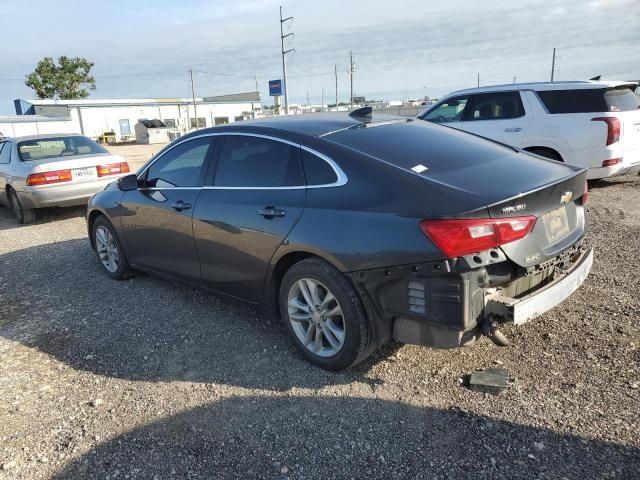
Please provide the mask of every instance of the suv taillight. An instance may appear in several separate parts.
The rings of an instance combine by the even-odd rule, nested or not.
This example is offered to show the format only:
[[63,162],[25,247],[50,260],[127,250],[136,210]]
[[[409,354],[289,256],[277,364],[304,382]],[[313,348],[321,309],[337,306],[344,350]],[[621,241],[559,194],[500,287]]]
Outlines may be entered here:
[[119,163],[110,164],[104,165],[97,165],[97,173],[98,177],[121,174],[122,173],[126,173],[130,172],[128,162],[121,162]]
[[599,121],[607,123],[607,135],[606,146],[610,145],[618,141],[620,137],[620,120],[616,117],[598,117],[590,119],[593,121]]
[[536,220],[536,216],[523,216],[497,219],[480,219],[422,220],[419,225],[423,233],[443,252],[450,258],[458,257],[496,247],[524,238],[532,229]]

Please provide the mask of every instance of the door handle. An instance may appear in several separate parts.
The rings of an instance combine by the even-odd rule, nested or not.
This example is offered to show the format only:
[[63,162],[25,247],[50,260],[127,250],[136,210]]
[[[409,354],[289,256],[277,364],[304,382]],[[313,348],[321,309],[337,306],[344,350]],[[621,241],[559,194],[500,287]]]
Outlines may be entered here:
[[516,127],[512,128],[506,128],[505,127],[504,132],[510,133],[511,132],[521,132],[522,130],[522,128],[520,127]]
[[273,206],[268,206],[263,209],[259,209],[257,213],[267,218],[280,217],[284,217],[287,213],[283,210],[278,209]]
[[186,210],[191,208],[191,204],[183,202],[184,201],[179,201],[177,202],[172,204],[171,207],[178,211]]

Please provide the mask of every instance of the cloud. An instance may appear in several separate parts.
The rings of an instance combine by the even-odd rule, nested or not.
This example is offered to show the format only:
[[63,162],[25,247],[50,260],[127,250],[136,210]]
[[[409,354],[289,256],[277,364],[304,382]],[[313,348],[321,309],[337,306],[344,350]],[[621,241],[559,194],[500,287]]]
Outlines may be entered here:
[[[425,2],[421,0],[349,2],[342,0],[282,2],[286,15],[295,17],[291,25],[295,54],[288,56],[289,88],[291,102],[306,102],[307,91],[312,101],[318,102],[323,88],[332,99],[335,87],[334,64],[338,68],[339,98],[348,99],[348,79],[349,51],[356,51],[355,92],[368,97],[395,99],[427,95],[439,96],[452,90],[472,86],[479,71],[482,83],[510,83],[515,75],[518,81],[548,80],[552,48],[559,48],[559,79],[583,79],[598,74],[635,78],[639,75],[629,54],[639,43],[640,10],[634,1],[602,2],[595,0],[585,5],[569,1],[555,2],[552,7],[544,0],[527,0],[506,6],[498,1]],[[281,77],[279,0],[226,1],[201,0],[177,3],[166,0],[122,1],[97,4],[68,0],[53,3],[39,0],[25,4],[16,0],[3,7],[3,18],[28,18],[28,29],[23,22],[6,22],[0,30],[3,67],[0,74],[0,112],[12,112],[12,98],[32,96],[21,80],[44,55],[81,55],[94,61],[98,89],[91,95],[98,97],[188,96],[187,69],[195,69],[197,94],[211,95],[255,89],[255,75],[264,96],[269,79]]]

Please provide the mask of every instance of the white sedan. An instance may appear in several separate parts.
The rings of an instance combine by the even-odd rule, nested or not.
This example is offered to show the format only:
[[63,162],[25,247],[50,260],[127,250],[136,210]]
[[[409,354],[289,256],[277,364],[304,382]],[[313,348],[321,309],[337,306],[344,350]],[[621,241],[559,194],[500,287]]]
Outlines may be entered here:
[[45,207],[81,205],[86,204],[89,197],[102,189],[109,183],[120,177],[129,173],[129,165],[123,158],[112,154],[89,138],[73,134],[53,134],[0,139],[0,202],[11,208],[20,224],[35,221],[36,209]]

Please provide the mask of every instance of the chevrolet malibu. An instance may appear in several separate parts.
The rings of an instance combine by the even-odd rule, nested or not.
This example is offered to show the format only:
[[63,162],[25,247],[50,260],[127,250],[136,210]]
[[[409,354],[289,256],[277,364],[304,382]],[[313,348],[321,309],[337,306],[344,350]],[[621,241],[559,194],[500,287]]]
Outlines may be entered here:
[[135,175],[125,176],[90,198],[87,216],[90,241],[107,275],[120,280],[139,270],[181,280],[223,295],[263,306],[284,322],[296,346],[308,361],[332,371],[347,368],[367,358],[377,347],[391,340],[446,349],[467,345],[485,335],[501,346],[509,341],[498,329],[504,322],[525,323],[563,301],[586,279],[594,254],[585,242],[586,171],[459,131],[421,121],[373,116],[370,110],[358,110],[348,115],[318,115],[247,122],[201,130],[176,140],[156,155]]
[[0,139],[0,201],[11,208],[20,223],[30,223],[36,219],[36,209],[44,207],[81,205],[86,203],[90,196],[118,177],[129,173],[129,166],[121,157],[113,155],[89,138],[73,134],[54,134]]

